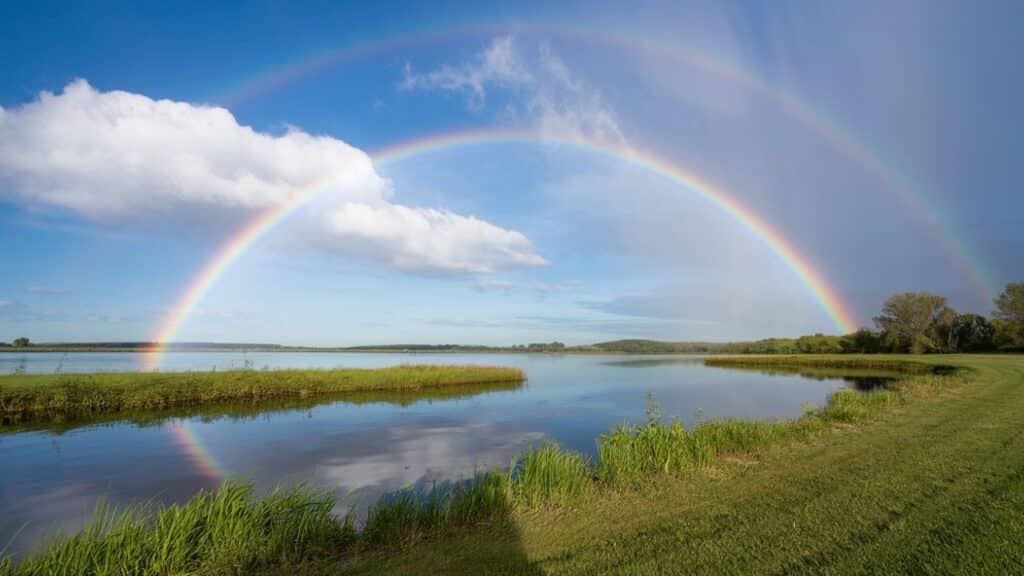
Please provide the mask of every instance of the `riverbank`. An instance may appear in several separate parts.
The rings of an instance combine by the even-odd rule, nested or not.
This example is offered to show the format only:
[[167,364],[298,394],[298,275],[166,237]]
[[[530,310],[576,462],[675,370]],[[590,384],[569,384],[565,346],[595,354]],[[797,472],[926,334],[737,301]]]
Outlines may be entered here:
[[[852,549],[864,540],[884,539],[892,527],[865,533],[881,513],[898,527],[904,514],[910,514],[932,475],[940,480],[983,464],[971,450],[999,447],[1008,432],[1019,432],[1024,405],[1024,358],[941,358],[971,371],[971,377],[916,375],[901,382],[895,389],[861,394],[846,392],[836,394],[828,406],[789,422],[707,422],[690,430],[657,419],[656,406],[648,423],[619,429],[601,439],[598,462],[590,463],[579,455],[549,446],[522,455],[511,474],[495,471],[461,484],[440,486],[428,493],[401,492],[377,505],[361,532],[339,521],[287,554],[250,554],[235,550],[213,550],[173,569],[223,574],[210,563],[221,554],[239,554],[240,572],[288,564],[288,573],[478,573],[482,570],[511,573],[673,572],[677,571],[810,572],[848,560]],[[96,536],[98,543],[53,548],[47,557],[93,556],[115,539]],[[977,531],[975,511],[953,508],[934,511],[968,523],[970,530],[955,536],[993,537]],[[963,440],[938,447],[941,459],[926,459],[937,437],[963,433]],[[1004,459],[1008,470],[978,470],[1012,475],[1024,466],[1019,453]],[[994,566],[1007,566],[1006,552],[986,558]],[[263,522],[268,531],[252,538],[277,538],[273,523]],[[139,540],[157,545],[162,541],[146,530]],[[818,556],[805,566],[803,549]],[[1014,491],[997,492],[996,497],[1021,497]],[[990,406],[993,397],[1007,396],[999,406]],[[1020,441],[1012,438],[1006,449],[1018,449]],[[229,487],[239,511],[237,489]],[[251,500],[249,508],[259,509],[261,500]],[[204,511],[220,500],[208,498]],[[882,467],[872,466],[875,452]],[[777,549],[761,541],[774,539]],[[916,457],[902,462],[900,454]]]
[[960,368],[966,381],[947,380],[951,384],[906,395],[905,403],[856,423],[840,424],[812,438],[776,443],[749,454],[719,459],[713,467],[682,477],[658,476],[640,489],[610,491],[582,505],[514,513],[508,520],[430,540],[400,551],[362,554],[358,558],[307,564],[290,574],[406,574],[437,573],[572,574],[614,573],[625,574],[709,573],[718,574],[851,574],[874,573],[999,574],[1024,572],[1024,390],[1024,356],[998,356],[935,356],[887,358]]
[[520,369],[488,366],[440,366],[424,365],[368,369],[302,370],[247,370],[165,373],[49,374],[19,374],[0,377],[0,426],[6,425],[88,419],[95,416],[122,412],[167,410],[189,406],[235,402],[251,405],[286,398],[306,398],[325,395],[373,392],[408,392],[493,383],[520,382],[526,378]]

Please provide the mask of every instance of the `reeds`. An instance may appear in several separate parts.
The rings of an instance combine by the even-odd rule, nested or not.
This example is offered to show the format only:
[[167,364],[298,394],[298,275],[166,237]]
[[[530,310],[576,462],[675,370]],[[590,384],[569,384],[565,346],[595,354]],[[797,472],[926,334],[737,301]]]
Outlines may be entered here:
[[251,485],[229,481],[216,491],[201,491],[186,504],[155,508],[146,504],[119,511],[104,505],[98,507],[93,521],[73,537],[58,537],[43,553],[30,557],[16,566],[0,564],[0,574],[5,576],[139,574],[248,574],[261,567],[297,562],[333,552],[351,540],[353,535],[350,524],[333,516],[334,499],[330,493],[317,491],[304,486],[276,491],[262,498],[253,498]]
[[509,473],[511,491],[514,502],[520,507],[531,507],[545,505],[571,506],[584,500],[593,489],[593,475],[589,461],[583,454],[565,450],[553,442],[546,442],[537,447],[531,446],[514,460]]

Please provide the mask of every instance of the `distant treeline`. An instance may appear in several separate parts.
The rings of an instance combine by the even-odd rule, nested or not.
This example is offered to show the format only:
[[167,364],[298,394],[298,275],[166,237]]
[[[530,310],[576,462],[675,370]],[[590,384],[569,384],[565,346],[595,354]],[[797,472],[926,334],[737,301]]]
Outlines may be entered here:
[[892,296],[885,302],[881,314],[874,318],[875,330],[863,328],[853,333],[839,336],[818,334],[792,338],[772,338],[749,342],[710,343],[706,342],[662,342],[646,340],[623,340],[601,343],[585,348],[597,351],[629,353],[758,354],[887,353],[947,353],[1013,351],[1024,351],[1024,283],[1014,283],[1007,286],[994,301],[995,307],[991,319],[975,313],[960,313],[949,307],[946,298],[925,292],[903,293]]
[[[167,346],[173,350],[233,350],[439,353],[444,352],[619,353],[640,354],[789,354],[858,353],[947,353],[1013,351],[1024,352],[1024,283],[1011,283],[995,299],[991,318],[972,313],[960,313],[948,306],[946,298],[925,292],[911,292],[894,295],[885,302],[880,315],[874,318],[875,329],[863,328],[851,334],[837,335],[814,334],[795,338],[773,338],[744,342],[669,342],[640,339],[628,339],[571,347],[558,341],[501,347],[477,345],[439,344],[403,344],[324,348],[241,343],[174,343]],[[78,350],[132,350],[149,348],[152,342],[30,344],[27,338],[18,338],[11,344],[15,348]]]
[[[143,351],[154,347],[154,342],[30,342],[28,338],[15,338],[11,343],[0,342],[0,347],[44,349],[75,350],[126,350]],[[226,350],[249,349],[280,349],[282,345],[258,343],[228,343],[206,342],[174,342],[165,345],[167,349],[176,350]]]

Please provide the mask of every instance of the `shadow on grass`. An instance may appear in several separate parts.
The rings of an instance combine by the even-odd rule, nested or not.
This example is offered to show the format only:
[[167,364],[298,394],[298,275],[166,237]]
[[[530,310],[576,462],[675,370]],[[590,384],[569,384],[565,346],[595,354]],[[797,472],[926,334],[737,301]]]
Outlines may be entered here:
[[[545,573],[530,560],[522,541],[521,532],[513,513],[514,508],[507,490],[495,491],[481,500],[481,492],[470,489],[463,494],[475,493],[462,503],[446,500],[444,511],[434,506],[439,502],[430,499],[439,492],[419,493],[400,491],[387,496],[377,505],[378,519],[367,521],[378,525],[361,532],[356,543],[328,556],[294,565],[276,566],[257,572],[262,576],[414,575],[431,574],[477,575],[482,574],[540,576]],[[472,486],[466,482],[448,487]],[[450,512],[461,506],[463,511]]]

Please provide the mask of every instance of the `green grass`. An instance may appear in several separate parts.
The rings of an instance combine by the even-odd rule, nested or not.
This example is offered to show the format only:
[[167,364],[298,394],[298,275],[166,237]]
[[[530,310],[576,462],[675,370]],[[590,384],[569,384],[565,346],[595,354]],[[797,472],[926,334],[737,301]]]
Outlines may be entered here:
[[425,492],[407,488],[387,496],[370,508],[363,530],[359,535],[362,545],[373,547],[389,547],[405,545],[427,536],[435,535],[490,519],[506,515],[510,509],[508,477],[498,472],[485,472],[465,482],[445,482],[432,487]]
[[509,471],[511,498],[519,507],[526,508],[554,505],[561,506],[571,506],[581,503],[594,491],[592,470],[588,461],[584,455],[562,449],[556,443],[546,442],[538,446],[531,446],[514,461]]
[[285,370],[268,371],[242,370],[216,372],[13,375],[0,377],[0,425],[81,420],[105,414],[138,411],[153,411],[230,402],[253,404],[285,398],[306,398],[315,396],[375,392],[413,392],[476,384],[519,382],[525,380],[522,371],[512,368],[477,366],[429,366],[423,365],[375,369]]
[[254,498],[250,485],[227,482],[217,491],[200,493],[184,505],[156,508],[141,506],[119,511],[101,506],[91,524],[73,537],[60,537],[42,554],[29,558],[15,567],[9,562],[0,564],[0,575],[41,576],[57,575],[198,574],[243,575],[271,565],[291,564],[337,552],[353,539],[352,526],[331,516],[335,500],[331,494],[300,487],[275,492],[262,498]]
[[[87,538],[76,558],[120,558],[123,564],[105,564],[106,572],[79,563],[77,573],[228,573],[243,569],[274,574],[341,574],[506,573],[510,574],[807,573],[1022,573],[1024,567],[1024,357],[942,357],[941,362],[968,369],[940,377],[924,369],[884,390],[867,393],[838,392],[824,408],[808,408],[800,419],[779,422],[709,421],[688,429],[679,422],[665,422],[652,405],[645,423],[623,426],[599,439],[598,458],[591,466],[582,456],[546,443],[529,449],[514,461],[509,471],[482,473],[466,482],[441,484],[425,491],[401,490],[373,506],[360,532],[342,520],[310,532],[329,536],[294,539],[295,545],[244,553],[232,538],[195,536],[209,545],[175,569],[139,571],[133,565],[149,548],[119,543],[124,539]],[[60,544],[10,573],[50,562]],[[162,532],[172,550],[191,530]],[[133,521],[131,534],[152,532],[152,523]],[[258,537],[246,535],[237,542],[252,542]],[[912,362],[939,361],[920,356]]]
[[517,511],[510,521],[427,541],[400,552],[307,565],[289,575],[322,574],[670,574],[1024,574],[1024,357],[1014,356],[903,357],[899,361],[930,362],[967,369],[941,379],[922,373],[897,385],[895,390],[865,394],[863,403],[841,393],[827,407],[792,423],[794,438],[773,440],[751,451],[719,456],[714,464],[680,475],[656,474],[637,487],[601,490],[600,496],[568,509]]
[[158,426],[175,419],[197,417],[206,423],[222,419],[244,420],[262,418],[269,414],[293,411],[307,411],[319,406],[341,402],[355,405],[384,403],[405,407],[419,403],[463,399],[491,393],[513,391],[522,388],[523,381],[511,380],[507,381],[464,384],[407,390],[375,390],[336,392],[304,397],[299,396],[270,398],[262,397],[253,401],[235,400],[172,407],[158,410],[146,409],[137,409],[97,414],[62,414],[59,419],[43,420],[9,420],[6,425],[0,425],[0,433],[39,431],[60,435],[84,426],[92,427],[117,423],[126,423],[141,427]]
[[873,370],[894,371],[900,373],[944,373],[953,367],[941,362],[941,357],[914,357],[879,354],[869,355],[753,355],[731,356],[709,356],[704,358],[704,365],[717,367],[762,369],[781,368],[839,369],[844,370]]

